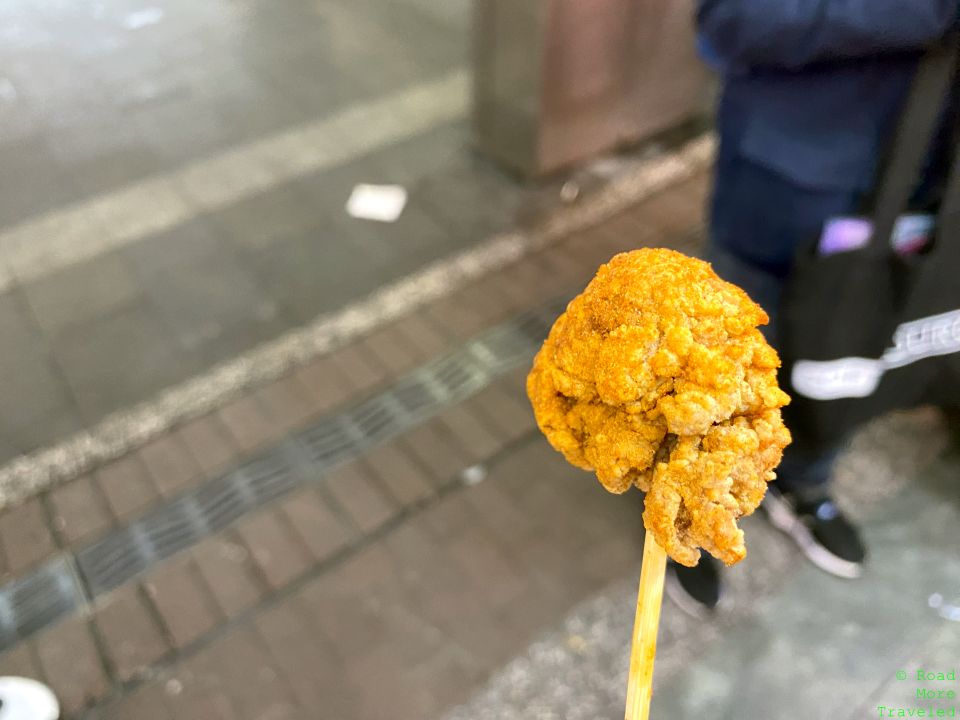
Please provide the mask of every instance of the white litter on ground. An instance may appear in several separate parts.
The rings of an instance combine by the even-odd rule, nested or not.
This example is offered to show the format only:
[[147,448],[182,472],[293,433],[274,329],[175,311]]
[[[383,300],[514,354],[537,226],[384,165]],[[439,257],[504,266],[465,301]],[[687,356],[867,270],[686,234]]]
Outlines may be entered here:
[[[437,261],[337,311],[318,316],[312,323],[287,333],[163,392],[139,405],[112,414],[93,427],[84,430],[55,445],[18,458],[0,468],[0,509],[79,475],[100,464],[120,456],[160,435],[178,422],[206,413],[249,387],[272,380],[345,343],[488,274],[499,270],[571,233],[596,224],[705,168],[713,159],[715,144],[713,136],[703,135],[674,153],[643,162],[595,195],[556,214],[535,231],[502,233],[456,254]],[[0,233],[0,245],[19,239]],[[83,256],[90,257],[105,249],[98,247]],[[3,268],[0,264],[0,289],[4,288]]]
[[400,185],[385,185],[359,184],[354,187],[346,206],[347,213],[356,218],[391,223],[396,221],[402,213],[407,201],[407,191]]
[[123,23],[124,27],[128,30],[137,30],[149,26],[157,24],[162,21],[165,13],[162,8],[154,6],[135,11],[129,14],[124,18]]
[[461,475],[462,480],[465,485],[471,486],[476,485],[484,481],[488,474],[485,466],[481,464],[477,464],[466,468]]

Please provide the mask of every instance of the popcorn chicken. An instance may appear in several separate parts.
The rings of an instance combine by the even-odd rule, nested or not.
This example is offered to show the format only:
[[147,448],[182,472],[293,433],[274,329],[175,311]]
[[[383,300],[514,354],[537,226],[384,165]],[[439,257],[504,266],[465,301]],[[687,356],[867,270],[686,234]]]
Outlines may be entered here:
[[697,565],[701,547],[729,565],[746,557],[746,547],[737,520],[758,508],[790,437],[779,411],[790,399],[777,385],[778,357],[757,328],[769,321],[766,313],[739,288],[721,280],[707,263],[664,249],[643,249],[615,256],[556,321],[528,376],[527,389],[539,426],[551,444],[574,465],[594,472],[607,490],[622,494],[634,485],[646,493],[644,523],[667,553],[683,565]]

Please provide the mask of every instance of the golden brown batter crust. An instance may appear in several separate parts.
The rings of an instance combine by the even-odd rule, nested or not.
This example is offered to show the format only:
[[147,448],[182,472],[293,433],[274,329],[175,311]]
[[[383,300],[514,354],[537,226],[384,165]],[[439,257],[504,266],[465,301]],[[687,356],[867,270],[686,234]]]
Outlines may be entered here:
[[664,549],[678,562],[693,566],[699,561],[701,547],[730,565],[747,555],[737,519],[756,510],[790,439],[778,410],[790,401],[777,385],[778,356],[756,328],[769,318],[742,290],[719,279],[707,263],[664,249],[644,249],[615,256],[558,319],[534,363],[526,386],[540,427],[552,445],[574,465],[594,472],[610,492],[623,493],[634,484],[646,493],[644,523]]

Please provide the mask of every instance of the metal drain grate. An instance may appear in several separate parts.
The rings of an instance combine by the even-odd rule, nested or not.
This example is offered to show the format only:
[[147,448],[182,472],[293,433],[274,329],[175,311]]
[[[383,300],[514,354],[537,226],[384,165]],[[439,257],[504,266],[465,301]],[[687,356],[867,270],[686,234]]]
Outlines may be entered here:
[[77,554],[77,564],[92,597],[115,588],[162,560],[196,543],[205,537],[224,528],[245,514],[296,487],[301,481],[299,451],[287,442],[263,456],[152,511],[126,528],[114,532]]
[[319,425],[303,433],[299,438],[310,455],[313,462],[321,466],[332,466],[349,457],[353,446],[353,432],[347,423],[340,416],[322,421]]
[[[391,387],[337,415],[322,419],[319,423],[217,479],[208,482],[150,511],[127,527],[114,531],[76,554],[75,561],[88,598],[94,598],[124,584],[162,560],[227,527],[242,516],[301,485],[321,477],[324,471],[364,453],[368,449],[404,432],[452,404],[459,402],[482,389],[498,376],[529,361],[568,299],[560,299],[535,312],[527,312],[478,336],[459,349],[404,376]],[[84,595],[72,570],[73,557],[59,557],[25,577],[0,588],[0,650],[84,604]]]
[[412,418],[418,418],[424,413],[429,414],[432,408],[443,401],[441,394],[434,390],[431,384],[429,373],[418,372],[413,375],[403,379],[393,387],[394,398],[405,413]]
[[51,624],[81,606],[84,601],[67,558],[62,557],[46,563],[32,573],[8,583],[0,591],[0,647],[5,649],[38,630]]

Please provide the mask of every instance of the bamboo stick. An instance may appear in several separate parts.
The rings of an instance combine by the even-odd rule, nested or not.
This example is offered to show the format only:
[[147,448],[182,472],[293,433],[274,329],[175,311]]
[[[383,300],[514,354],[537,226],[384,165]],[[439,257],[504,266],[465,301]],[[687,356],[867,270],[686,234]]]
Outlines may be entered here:
[[648,720],[651,700],[654,664],[666,565],[666,554],[647,530],[645,540],[629,671],[627,701],[625,720]]

